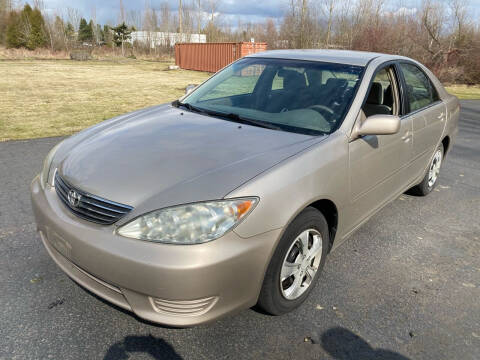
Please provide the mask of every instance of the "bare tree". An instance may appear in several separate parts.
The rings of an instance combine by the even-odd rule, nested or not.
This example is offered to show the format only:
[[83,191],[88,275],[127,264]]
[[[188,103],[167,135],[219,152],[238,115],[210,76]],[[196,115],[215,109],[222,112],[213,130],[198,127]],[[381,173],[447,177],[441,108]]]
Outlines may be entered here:
[[452,15],[453,28],[457,29],[452,37],[452,41],[451,46],[455,45],[461,47],[464,40],[464,28],[466,21],[467,15],[466,0],[449,0],[448,4]]
[[158,29],[158,22],[157,15],[155,9],[151,8],[148,0],[145,4],[143,24],[143,29],[147,34],[146,42],[149,53],[151,53],[152,47],[156,53],[157,44],[157,38],[156,33]]
[[160,8],[160,22],[159,27],[160,25],[160,30],[164,32],[170,32],[173,21],[172,20],[172,16],[168,2],[165,1],[161,3]]
[[182,17],[183,13],[182,0],[179,0],[178,12],[179,26],[179,33],[182,34],[183,34],[183,26]]
[[79,10],[75,8],[72,8],[68,7],[66,11],[67,12],[67,16],[68,22],[72,24],[74,28],[75,32],[77,32],[79,27],[80,20],[82,16]]
[[332,31],[332,27],[334,16],[334,14],[335,4],[338,3],[338,0],[323,0],[323,4],[322,9],[327,19],[327,27],[325,39],[325,46],[328,47],[330,43],[330,40]]
[[119,0],[119,17],[118,21],[120,24],[125,22],[125,24],[127,20],[126,17],[125,9],[124,7],[123,0]]
[[196,14],[197,32],[199,34],[200,34],[202,29],[202,25],[203,13],[202,4],[201,0],[196,0],[195,4],[196,6],[195,10]]
[[213,24],[215,19],[215,15],[220,5],[220,0],[208,0],[208,8],[210,15],[210,23]]

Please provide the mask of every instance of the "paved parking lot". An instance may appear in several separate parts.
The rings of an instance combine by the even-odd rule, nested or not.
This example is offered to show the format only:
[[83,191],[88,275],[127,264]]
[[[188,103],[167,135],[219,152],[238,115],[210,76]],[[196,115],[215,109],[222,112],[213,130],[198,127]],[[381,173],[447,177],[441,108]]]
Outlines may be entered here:
[[29,182],[40,171],[43,158],[59,138],[0,143],[0,359],[250,359],[480,359],[480,101],[463,101],[459,137],[442,170],[439,186],[429,197],[421,198],[404,195],[382,210],[328,258],[319,284],[301,308],[282,317],[271,317],[250,309],[208,325],[186,329],[172,329],[149,324],[101,300],[73,283],[49,258],[36,233],[29,198]]

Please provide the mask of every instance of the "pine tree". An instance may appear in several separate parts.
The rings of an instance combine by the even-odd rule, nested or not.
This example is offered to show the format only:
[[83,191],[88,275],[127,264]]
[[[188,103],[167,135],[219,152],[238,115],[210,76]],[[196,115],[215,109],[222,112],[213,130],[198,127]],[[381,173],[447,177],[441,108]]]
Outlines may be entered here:
[[109,25],[104,25],[103,30],[104,41],[105,43],[108,47],[112,47],[113,43],[113,36],[112,31]]
[[0,0],[0,44],[5,44],[6,42],[6,35],[8,24],[9,15],[11,11],[11,0]]
[[65,35],[68,40],[71,41],[74,39],[75,31],[74,27],[73,26],[70,22],[68,22],[65,27]]
[[26,45],[23,39],[21,32],[22,23],[22,19],[19,13],[15,11],[11,11],[9,15],[7,22],[6,39],[6,44],[8,48],[18,48]]
[[91,38],[90,38],[89,42],[94,43],[95,41],[94,25],[92,20],[90,20],[89,24],[88,22],[88,27],[87,32],[91,34]]
[[116,45],[117,46],[121,46],[122,48],[122,54],[124,57],[124,43],[130,39],[131,37],[131,32],[136,30],[135,29],[134,27],[129,28],[124,22],[116,27],[112,28],[113,32],[113,40]]
[[27,18],[29,22],[30,26],[30,32],[28,38],[27,45],[26,43],[27,48],[33,50],[39,47],[43,47],[47,45],[47,40],[45,30],[45,23],[41,12],[38,8],[34,8],[31,12]]
[[78,41],[83,42],[92,42],[93,40],[93,31],[92,24],[91,20],[89,25],[86,20],[83,17],[80,21],[79,29],[78,34]]
[[100,24],[97,24],[96,27],[96,31],[97,37],[96,41],[100,44],[104,43],[105,39],[104,33]]

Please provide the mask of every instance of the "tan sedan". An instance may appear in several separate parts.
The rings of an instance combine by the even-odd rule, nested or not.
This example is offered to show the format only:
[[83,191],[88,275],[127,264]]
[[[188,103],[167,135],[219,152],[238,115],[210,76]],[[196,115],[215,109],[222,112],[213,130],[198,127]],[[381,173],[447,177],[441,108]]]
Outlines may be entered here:
[[56,146],[47,156],[42,173],[31,182],[32,202],[41,238],[50,256],[72,279],[99,296],[150,321],[176,326],[196,325],[257,304],[271,314],[282,314],[299,306],[309,294],[319,277],[327,255],[381,208],[407,190],[425,196],[435,187],[444,157],[450,149],[457,132],[459,105],[457,98],[448,94],[433,74],[422,65],[408,58],[374,53],[322,50],[300,51],[268,51],[241,59],[221,71],[177,101],[117,117],[80,132]]

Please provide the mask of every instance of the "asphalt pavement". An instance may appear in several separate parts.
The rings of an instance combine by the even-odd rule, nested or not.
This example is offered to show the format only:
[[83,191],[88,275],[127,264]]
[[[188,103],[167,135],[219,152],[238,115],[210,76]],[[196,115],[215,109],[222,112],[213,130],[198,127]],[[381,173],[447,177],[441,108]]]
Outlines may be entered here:
[[463,101],[459,136],[442,169],[437,189],[425,198],[403,195],[378,213],[329,257],[319,283],[305,303],[295,312],[279,317],[271,317],[251,308],[210,324],[188,329],[172,329],[144,322],[133,315],[107,303],[78,286],[65,275],[47,255],[36,232],[29,196],[29,183],[41,168],[46,153],[62,138],[53,138],[0,143],[0,359],[298,359],[480,359],[480,101]]

